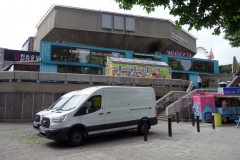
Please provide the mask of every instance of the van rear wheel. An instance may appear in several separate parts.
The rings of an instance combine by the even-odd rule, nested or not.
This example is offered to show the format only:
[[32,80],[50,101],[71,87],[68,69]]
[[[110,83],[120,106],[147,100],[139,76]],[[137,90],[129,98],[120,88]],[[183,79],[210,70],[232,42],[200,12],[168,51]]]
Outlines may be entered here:
[[85,138],[85,134],[84,133],[81,129],[77,128],[76,128],[72,130],[71,130],[68,135],[67,137],[67,141],[70,146],[78,146],[83,142]]
[[[139,135],[144,135],[144,128],[145,130],[144,126],[144,122],[142,120],[141,122],[138,126],[137,131]],[[148,121],[147,124],[147,134],[149,131],[149,127],[150,129]]]

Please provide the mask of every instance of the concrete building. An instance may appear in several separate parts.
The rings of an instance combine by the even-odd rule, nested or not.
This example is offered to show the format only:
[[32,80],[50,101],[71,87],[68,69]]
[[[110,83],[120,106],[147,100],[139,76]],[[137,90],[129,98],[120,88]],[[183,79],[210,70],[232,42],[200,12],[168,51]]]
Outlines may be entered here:
[[166,62],[172,69],[172,78],[189,80],[197,84],[197,76],[200,74],[219,74],[218,61],[214,60],[198,59],[191,58],[196,54],[196,38],[184,30],[178,29],[172,21],[165,19],[161,19],[137,16],[110,12],[84,9],[71,7],[53,5],[37,25],[37,33],[34,39],[34,51],[40,51],[41,62],[40,65],[40,72],[53,72],[68,73],[91,74],[104,74],[105,62],[107,56],[124,57],[129,58],[153,60]]

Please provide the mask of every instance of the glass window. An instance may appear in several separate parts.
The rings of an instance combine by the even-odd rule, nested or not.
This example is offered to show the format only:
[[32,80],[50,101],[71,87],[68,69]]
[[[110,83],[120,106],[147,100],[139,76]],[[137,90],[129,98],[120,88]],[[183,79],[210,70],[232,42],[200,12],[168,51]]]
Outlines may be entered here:
[[65,66],[58,66],[58,73],[65,73]]
[[62,107],[63,104],[67,102],[68,99],[69,101],[70,97],[63,97],[59,99],[51,105],[48,109],[56,109]]
[[183,67],[181,65],[181,60],[180,59],[170,58],[168,60],[169,65],[172,69],[173,70],[183,70]]
[[21,71],[25,71],[25,65],[16,65],[16,69],[15,70]]
[[73,66],[69,66],[59,65],[58,68],[58,73],[68,73],[83,74],[92,74],[103,75],[103,68],[91,67],[87,67]]
[[172,79],[178,79],[189,80],[189,75],[187,74],[177,73],[173,73],[172,75]]
[[64,65],[60,66],[62,65],[58,66],[58,73],[72,73],[72,70],[71,66],[62,66]]
[[87,109],[87,113],[92,113],[101,109],[101,96],[99,95],[95,96],[94,96],[89,99],[82,105],[82,109],[83,111]]
[[78,53],[78,58],[80,63],[90,63],[90,50],[81,49],[77,49]]
[[52,46],[51,59],[53,61],[64,61],[68,62],[66,61],[71,61],[71,51],[70,53],[71,48],[70,47],[60,46]]
[[27,71],[38,71],[38,66],[27,66]]
[[193,71],[199,72],[203,72],[203,61],[199,61],[195,60],[193,62]]
[[103,69],[101,68],[92,68],[91,74],[99,75],[103,75]]
[[214,63],[212,62],[203,62],[203,64],[204,72],[213,73],[214,73]]
[[75,95],[77,96],[73,96],[69,101],[66,101],[68,102],[64,104],[60,109],[63,110],[68,110],[70,109],[79,107],[85,100],[87,96],[88,95]]
[[108,53],[107,52],[97,51],[92,51],[92,63],[97,64],[105,64],[106,62],[107,57]]
[[74,67],[73,65],[72,69],[72,73],[80,74],[84,74],[85,73],[84,68],[85,67]]
[[84,67],[84,74],[91,74],[91,68],[89,67]]
[[109,57],[115,57],[124,58],[125,56],[124,55],[126,54],[123,53],[115,52],[111,52],[107,55],[109,55]]

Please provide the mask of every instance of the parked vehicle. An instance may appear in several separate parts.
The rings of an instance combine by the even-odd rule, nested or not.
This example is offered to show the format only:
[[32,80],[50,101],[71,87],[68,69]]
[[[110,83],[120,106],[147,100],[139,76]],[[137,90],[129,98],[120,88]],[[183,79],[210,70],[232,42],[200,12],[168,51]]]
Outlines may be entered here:
[[39,129],[39,128],[41,124],[42,117],[47,114],[50,113],[59,108],[63,106],[62,105],[68,101],[76,92],[77,94],[77,91],[74,91],[67,93],[62,96],[56,101],[47,109],[44,109],[44,110],[37,113],[35,117],[35,119],[33,123],[33,128],[38,129]]
[[147,131],[150,129],[152,125],[156,125],[158,122],[157,118],[155,93],[153,88],[149,87],[134,87],[112,86],[101,86],[97,87],[92,87],[84,89],[78,92],[59,109],[44,116],[39,129],[40,134],[49,139],[60,141],[67,141],[70,146],[79,146],[84,140],[84,139],[90,135],[101,134],[118,131],[137,129],[138,134],[143,134],[144,130],[143,119],[147,119]]

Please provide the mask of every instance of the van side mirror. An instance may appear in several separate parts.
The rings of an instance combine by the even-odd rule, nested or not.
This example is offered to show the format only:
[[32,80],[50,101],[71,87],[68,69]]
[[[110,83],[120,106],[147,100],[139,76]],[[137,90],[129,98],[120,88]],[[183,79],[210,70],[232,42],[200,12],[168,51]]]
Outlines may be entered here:
[[78,116],[88,114],[89,111],[88,110],[86,105],[83,106],[78,110],[74,116]]
[[83,105],[85,106],[82,106],[81,110],[82,114],[86,114],[89,113],[87,106],[88,105]]

